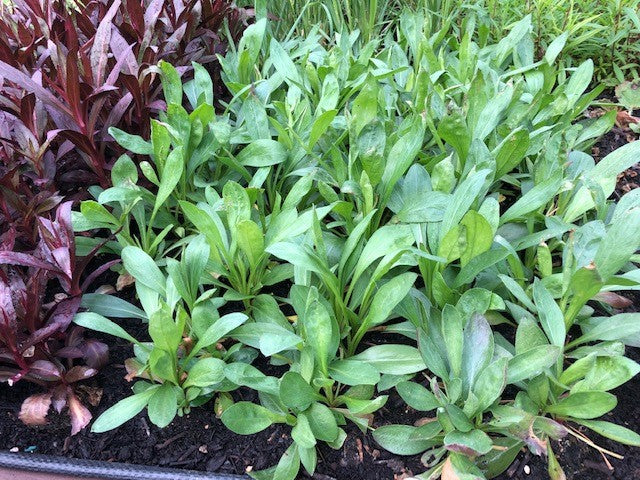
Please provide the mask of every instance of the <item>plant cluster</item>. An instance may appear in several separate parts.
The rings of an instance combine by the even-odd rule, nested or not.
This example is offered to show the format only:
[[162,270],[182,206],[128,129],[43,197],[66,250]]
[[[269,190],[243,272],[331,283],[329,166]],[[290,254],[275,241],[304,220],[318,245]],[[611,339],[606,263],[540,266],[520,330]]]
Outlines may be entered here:
[[[74,233],[71,224],[71,201],[61,204],[53,221],[41,216],[37,218],[40,239],[35,250],[27,253],[8,250],[0,251],[0,327],[0,380],[13,384],[22,379],[48,387],[45,393],[32,395],[23,402],[20,417],[26,424],[41,425],[47,422],[46,417],[52,405],[59,413],[67,406],[74,435],[86,426],[91,418],[90,412],[79,400],[73,388],[74,383],[94,376],[99,368],[108,362],[108,348],[104,343],[84,337],[82,329],[71,324],[81,305],[82,293],[94,279],[118,261],[107,262],[82,280],[81,276],[95,251],[81,259],[76,259]],[[54,300],[46,290],[51,287],[54,278],[59,289]],[[73,364],[78,359],[84,361],[83,365]]]
[[[109,174],[118,149],[107,129],[112,126],[135,130],[148,137],[149,118],[165,107],[156,70],[157,61],[164,59],[188,69],[194,59],[207,67],[217,78],[215,54],[224,52],[226,43],[223,25],[231,36],[240,34],[244,16],[228,2],[217,0],[192,0],[176,2],[104,1],[91,2],[81,9],[70,8],[65,0],[48,0],[44,2],[26,0],[3,6],[0,21],[0,64],[2,113],[0,117],[0,140],[2,161],[0,167],[1,206],[5,217],[1,231],[17,230],[32,247],[37,241],[35,216],[49,211],[61,201],[54,194],[97,183],[106,188],[109,184]],[[216,95],[223,96],[219,81]]]
[[[195,407],[212,400],[214,413],[233,432],[250,436],[278,422],[290,426],[292,443],[274,468],[251,474],[258,479],[287,480],[316,469],[318,443],[341,448],[349,421],[366,433],[393,389],[424,417],[413,425],[383,425],[374,430],[374,438],[384,448],[401,455],[423,454],[424,471],[416,478],[487,479],[505,470],[523,447],[548,458],[553,478],[563,478],[549,439],[577,433],[574,423],[624,443],[640,446],[640,436],[624,427],[597,419],[617,405],[611,390],[635,376],[640,366],[625,356],[626,345],[638,345],[640,319],[636,313],[610,313],[626,301],[616,292],[639,288],[640,272],[633,263],[640,243],[640,194],[632,190],[615,205],[609,201],[618,174],[637,161],[640,143],[626,145],[597,163],[584,151],[614,124],[615,111],[593,120],[581,115],[603,89],[588,90],[594,72],[591,60],[569,69],[556,62],[568,38],[557,37],[537,61],[531,17],[524,17],[501,41],[476,43],[476,22],[470,18],[458,26],[462,35],[450,35],[450,25],[433,33],[423,14],[403,10],[384,38],[360,38],[358,31],[337,33],[328,43],[318,27],[278,42],[258,8],[256,21],[221,61],[223,79],[232,96],[216,113],[214,83],[206,70],[195,63],[193,79],[185,82],[168,62],[159,65],[167,108],[151,120],[149,141],[132,131],[109,130],[124,150],[148,158],[137,167],[129,155],[120,156],[111,172],[113,187],[92,186],[93,200],[83,202],[73,218],[75,230],[109,230],[116,241],[83,240],[85,250],[101,248],[122,256],[121,274],[132,276],[141,309],[109,294],[85,294],[86,311],[75,315],[75,324],[132,341],[135,356],[126,363],[134,394],[106,410],[92,425],[97,433],[117,427],[146,408],[151,422],[161,427]],[[117,323],[123,316],[147,322],[151,341],[138,341]],[[257,401],[236,401],[239,388],[255,390]]]
[[330,35],[359,29],[363,38],[369,40],[381,35],[393,28],[405,7],[424,12],[432,26],[432,32],[448,24],[454,29],[450,34],[464,35],[461,25],[464,18],[472,18],[478,25],[475,39],[481,44],[497,42],[509,32],[515,23],[527,15],[532,15],[534,23],[531,39],[534,43],[534,54],[540,58],[554,39],[564,34],[568,35],[568,41],[560,59],[569,66],[576,66],[588,59],[594,60],[596,78],[612,86],[638,77],[638,40],[640,36],[640,3],[636,0],[565,0],[561,1],[541,0],[485,0],[481,2],[471,2],[459,0],[379,0],[373,1],[353,0],[346,2],[334,0],[318,0],[309,2],[297,0],[275,0],[261,3],[276,19],[274,30],[278,38],[287,38],[294,33],[305,36],[317,24]]
[[[84,278],[80,278],[101,241],[83,250],[81,238],[76,248],[71,222],[71,205],[63,197],[86,196],[85,187],[96,183],[108,188],[114,161],[120,149],[107,130],[115,125],[149,136],[150,119],[166,106],[157,72],[157,62],[163,58],[179,66],[181,73],[188,76],[192,59],[199,61],[218,80],[220,68],[215,55],[225,52],[227,41],[237,38],[244,27],[247,15],[228,1],[215,0],[155,1],[125,0],[89,2],[81,8],[63,0],[26,0],[0,4],[0,266],[0,288],[2,292],[0,350],[3,380],[16,381],[22,378],[56,388],[35,398],[26,399],[23,420],[42,424],[51,402],[58,411],[69,404],[75,434],[91,419],[68,386],[93,375],[106,358],[106,346],[83,338],[80,329],[70,324],[87,286],[115,262],[109,262]],[[227,95],[221,80],[216,82],[217,99]],[[75,358],[85,358],[87,366],[72,366]]]

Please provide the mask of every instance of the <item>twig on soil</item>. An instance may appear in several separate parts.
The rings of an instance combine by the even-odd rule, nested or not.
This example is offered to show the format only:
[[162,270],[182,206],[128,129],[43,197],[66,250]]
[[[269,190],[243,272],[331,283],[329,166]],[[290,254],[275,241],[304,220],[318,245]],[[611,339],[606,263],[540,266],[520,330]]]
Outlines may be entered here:
[[573,428],[567,424],[567,431],[572,435],[598,451],[601,453],[604,459],[610,470],[613,470],[613,468],[608,460],[604,454],[610,455],[614,458],[621,460],[625,458],[621,455],[616,453],[599,446],[596,444],[586,436]]
[[186,431],[185,431],[171,437],[160,444],[158,444],[154,447],[158,450],[164,449],[165,448],[176,440],[180,439],[186,435]]

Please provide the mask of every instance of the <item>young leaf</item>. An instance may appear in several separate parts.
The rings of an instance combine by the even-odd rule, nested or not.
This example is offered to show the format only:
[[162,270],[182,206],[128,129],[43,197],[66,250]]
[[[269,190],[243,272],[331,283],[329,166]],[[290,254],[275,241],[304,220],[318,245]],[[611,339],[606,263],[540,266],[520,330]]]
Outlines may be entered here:
[[241,401],[234,404],[227,408],[222,414],[221,419],[225,426],[234,432],[243,435],[250,435],[261,431],[267,428],[275,422],[280,422],[284,420],[265,408],[250,402]]
[[153,386],[142,392],[126,398],[120,401],[108,409],[100,415],[93,424],[91,430],[94,433],[102,433],[116,428],[132,418],[143,410],[148,403],[150,399],[155,393],[159,386]]
[[377,369],[380,373],[398,375],[414,373],[424,370],[426,367],[418,350],[414,347],[403,345],[386,344],[384,345],[375,345],[356,355],[350,358],[353,360],[365,361]]
[[615,396],[607,392],[591,391],[585,391],[572,394],[562,399],[556,404],[547,407],[547,412],[563,417],[571,417],[581,419],[591,419],[599,417],[611,411],[617,404],[617,400]]

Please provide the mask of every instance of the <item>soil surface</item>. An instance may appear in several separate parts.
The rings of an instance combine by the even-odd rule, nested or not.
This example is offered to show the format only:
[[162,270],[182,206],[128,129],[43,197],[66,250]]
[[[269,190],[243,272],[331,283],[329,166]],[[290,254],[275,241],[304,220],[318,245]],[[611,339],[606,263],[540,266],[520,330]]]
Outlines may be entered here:
[[[14,388],[0,383],[0,449],[48,454],[79,458],[238,474],[273,466],[291,442],[288,427],[274,426],[254,436],[240,436],[228,431],[214,415],[212,403],[194,409],[184,418],[177,418],[166,429],[159,429],[149,422],[144,412],[117,429],[103,434],[93,434],[86,430],[71,438],[68,417],[50,412],[50,424],[40,427],[26,427],[17,417],[22,400],[28,395],[39,392],[39,387],[21,381]],[[351,425],[347,427],[348,439],[340,450],[334,450],[323,444],[319,449],[317,473],[312,477],[317,480],[400,480],[425,471],[419,456],[399,457],[380,449],[371,436]],[[572,437],[553,443],[554,450],[568,480],[640,479],[640,452],[636,449],[617,444],[580,428],[594,443],[623,456],[624,460],[609,457],[606,461],[596,450]],[[131,384],[125,380],[124,360],[132,355],[131,344],[117,338],[94,335],[110,345],[110,364],[81,388],[80,394],[88,398],[102,393],[102,397],[97,407],[91,407],[94,418],[130,393]],[[614,391],[618,398],[618,407],[603,419],[640,431],[640,411],[637,407],[637,396],[640,389],[640,375]],[[545,460],[523,451],[512,466],[497,479],[540,480],[549,478]],[[395,423],[410,424],[421,415],[408,408],[396,394],[391,394],[386,405],[375,417],[374,426]],[[598,159],[630,140],[628,132],[617,127],[594,146],[593,154]],[[621,175],[616,195],[620,195],[637,186],[639,169],[637,165]],[[147,339],[146,326],[137,321],[122,321],[123,327],[140,340]],[[235,400],[255,400],[255,392],[241,389],[233,393]],[[640,350],[629,348],[628,356],[640,361]],[[640,295],[634,299],[633,309],[640,312]],[[305,472],[299,478],[308,478]]]

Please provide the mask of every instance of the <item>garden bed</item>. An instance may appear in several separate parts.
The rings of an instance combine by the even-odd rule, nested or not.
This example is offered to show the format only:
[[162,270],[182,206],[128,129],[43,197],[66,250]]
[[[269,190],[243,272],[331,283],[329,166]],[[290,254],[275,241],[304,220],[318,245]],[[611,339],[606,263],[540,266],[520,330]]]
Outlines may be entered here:
[[[16,452],[31,452],[37,460],[39,455],[56,456],[61,458],[100,461],[93,466],[107,468],[112,462],[159,467],[158,473],[165,469],[182,469],[216,474],[240,475],[276,464],[291,441],[288,427],[276,425],[252,436],[235,435],[215,417],[210,404],[194,409],[183,418],[177,418],[167,427],[162,429],[150,424],[144,413],[114,430],[101,434],[95,434],[85,430],[74,436],[69,436],[69,421],[67,416],[50,413],[50,424],[42,427],[28,427],[17,418],[23,398],[40,390],[37,386],[21,381],[14,388],[0,387],[0,450]],[[352,424],[347,430],[348,436],[341,450],[334,450],[323,444],[319,446],[318,469],[312,478],[319,480],[364,480],[403,479],[424,470],[419,456],[398,456],[381,449],[370,434],[364,435]],[[633,447],[626,446],[592,433],[588,436],[599,445],[624,456],[623,460],[609,457],[612,471],[597,451],[572,437],[553,442],[555,451],[568,479],[588,478],[595,480],[640,478],[640,458]],[[98,333],[97,338],[110,346],[110,363],[93,379],[80,387],[88,403],[100,402],[93,410],[95,418],[108,407],[130,394],[131,384],[125,380],[124,361],[132,355],[131,344],[124,340]],[[614,391],[618,399],[618,407],[602,419],[640,431],[640,411],[637,407],[637,393],[640,389],[640,377],[636,377]],[[546,480],[548,476],[546,461],[523,450],[508,470],[496,478],[500,480]],[[376,415],[374,426],[396,423],[410,423],[422,416],[406,405],[394,391],[385,407]],[[594,158],[599,159],[623,145],[630,138],[628,132],[614,128],[594,146]],[[120,324],[135,337],[141,340],[148,339],[147,326],[136,320],[124,320]],[[635,177],[637,165],[619,177],[615,195],[621,196],[635,186],[628,180]],[[236,400],[256,401],[255,392],[244,388]],[[640,295],[627,294],[635,303],[625,311],[640,312]],[[385,342],[385,337],[379,334],[364,341],[368,345]],[[640,361],[640,350],[628,347],[628,357]],[[103,283],[115,280],[113,276],[102,276]],[[132,293],[130,289],[122,296],[131,301]],[[257,367],[268,371],[271,367],[265,364]],[[285,294],[283,289],[274,294]]]
[[[0,476],[12,469],[72,477],[84,467],[91,478],[176,477],[250,476],[255,480],[403,480],[631,478],[639,475],[640,417],[635,409],[640,367],[640,189],[637,182],[640,147],[633,110],[640,106],[640,84],[624,80],[634,65],[616,66],[616,40],[610,42],[616,101],[604,97],[603,58],[593,60],[564,54],[574,50],[575,30],[550,38],[541,32],[541,15],[515,18],[497,39],[485,23],[498,12],[460,10],[450,23],[427,9],[396,6],[378,20],[374,10],[360,32],[338,15],[328,28],[305,6],[287,34],[279,36],[271,2],[256,2],[254,9],[219,0],[94,2],[86,5],[50,0],[44,8],[31,1],[8,7],[0,19],[0,71],[2,95],[0,162],[0,380]],[[615,24],[632,32],[635,13],[617,8]]]

